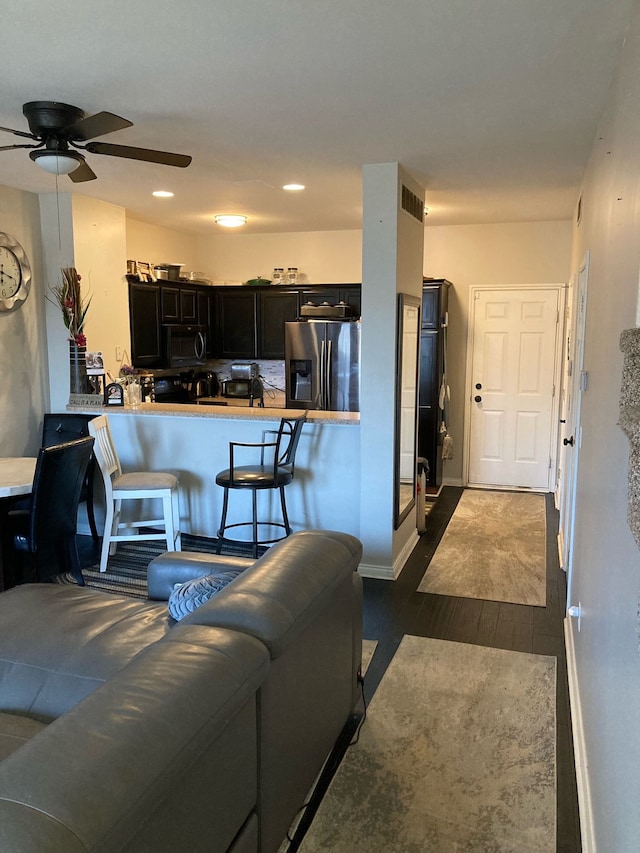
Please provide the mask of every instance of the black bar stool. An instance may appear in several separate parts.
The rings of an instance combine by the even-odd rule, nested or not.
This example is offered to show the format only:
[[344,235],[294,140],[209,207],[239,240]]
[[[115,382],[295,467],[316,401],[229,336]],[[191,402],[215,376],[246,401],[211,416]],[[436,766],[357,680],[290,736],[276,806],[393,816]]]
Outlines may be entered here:
[[[300,416],[282,418],[278,430],[267,430],[263,432],[263,441],[259,443],[230,442],[230,466],[216,475],[216,483],[224,488],[223,506],[220,526],[217,533],[218,541],[216,550],[219,555],[224,541],[237,544],[238,540],[228,539],[225,535],[226,530],[236,527],[252,526],[253,557],[258,557],[258,546],[271,544],[291,534],[285,499],[285,488],[294,478],[296,452],[299,440],[308,412],[304,411]],[[230,489],[243,489],[252,491],[252,520],[226,525]],[[279,489],[283,522],[259,522],[257,515],[257,491]],[[236,465],[236,448],[252,448],[259,452],[260,464],[244,465]],[[284,536],[268,539],[258,539],[258,528],[262,525],[282,528],[285,532]],[[273,441],[265,441],[268,434],[275,436]]]

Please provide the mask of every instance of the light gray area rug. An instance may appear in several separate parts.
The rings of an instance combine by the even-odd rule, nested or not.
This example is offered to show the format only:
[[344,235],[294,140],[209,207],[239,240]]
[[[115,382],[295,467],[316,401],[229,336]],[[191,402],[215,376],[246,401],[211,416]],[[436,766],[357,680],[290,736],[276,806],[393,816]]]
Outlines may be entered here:
[[364,675],[366,672],[376,649],[378,641],[373,641],[364,639],[362,642],[362,674]]
[[552,853],[556,850],[555,689],[555,658],[437,640],[405,636],[372,701],[358,743],[347,752],[300,848],[303,853],[370,851],[374,853]]
[[420,592],[539,606],[546,606],[546,520],[545,497],[539,494],[472,490],[465,490],[437,549],[418,588]]

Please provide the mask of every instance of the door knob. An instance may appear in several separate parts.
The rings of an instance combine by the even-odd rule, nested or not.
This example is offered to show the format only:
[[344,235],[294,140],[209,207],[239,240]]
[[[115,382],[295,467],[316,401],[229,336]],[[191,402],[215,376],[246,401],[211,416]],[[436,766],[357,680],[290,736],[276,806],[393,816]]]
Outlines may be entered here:
[[563,443],[565,446],[570,445],[570,446],[574,446],[574,436],[569,437],[571,438],[565,438],[563,439]]
[[482,397],[480,395],[476,395],[474,398],[474,399],[476,403],[480,403],[482,401]]

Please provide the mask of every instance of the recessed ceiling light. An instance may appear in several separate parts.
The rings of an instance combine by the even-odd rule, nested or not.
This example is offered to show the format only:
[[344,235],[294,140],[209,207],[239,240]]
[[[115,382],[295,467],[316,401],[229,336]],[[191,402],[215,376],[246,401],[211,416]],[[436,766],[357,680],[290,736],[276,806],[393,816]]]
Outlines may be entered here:
[[247,221],[247,217],[243,215],[216,215],[214,219],[216,223],[222,226],[232,228],[244,225]]
[[163,190],[153,191],[152,195],[156,197],[163,198],[169,198],[174,196],[174,192],[167,191]]
[[305,189],[305,185],[294,183],[289,184],[285,184],[282,188],[287,191],[300,191]]

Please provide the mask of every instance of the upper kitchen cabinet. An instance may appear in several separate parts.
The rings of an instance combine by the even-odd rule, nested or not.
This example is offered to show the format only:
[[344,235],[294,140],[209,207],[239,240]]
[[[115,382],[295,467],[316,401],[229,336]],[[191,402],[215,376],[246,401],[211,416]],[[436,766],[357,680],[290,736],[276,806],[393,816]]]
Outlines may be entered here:
[[284,359],[284,323],[290,321],[296,321],[298,314],[298,292],[294,289],[261,287],[249,289],[232,288],[220,290],[218,301],[218,326],[216,354],[221,358],[239,358]]
[[135,367],[144,368],[153,368],[162,366],[161,313],[160,286],[154,284],[134,283],[129,282],[129,293],[131,348],[132,363]]
[[206,327],[206,350],[205,354],[207,358],[211,358],[215,357],[216,338],[216,295],[211,287],[197,289],[197,318],[196,323]]
[[192,287],[184,287],[177,285],[163,285],[161,287],[161,295],[162,323],[197,323],[197,290]]
[[284,324],[296,320],[298,316],[299,299],[297,290],[269,290],[258,291],[258,320],[257,357],[265,359],[285,359],[285,347]]
[[242,288],[228,288],[220,291],[218,295],[218,317],[216,343],[216,356],[225,359],[239,358],[246,359],[256,358],[257,348],[257,292]]
[[315,305],[319,305],[325,302],[334,305],[340,302],[344,302],[352,308],[353,317],[361,317],[361,284],[336,284],[334,285],[308,285],[299,290],[300,306],[310,302]]

